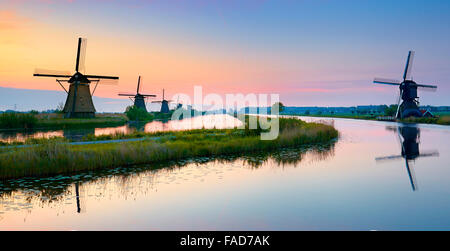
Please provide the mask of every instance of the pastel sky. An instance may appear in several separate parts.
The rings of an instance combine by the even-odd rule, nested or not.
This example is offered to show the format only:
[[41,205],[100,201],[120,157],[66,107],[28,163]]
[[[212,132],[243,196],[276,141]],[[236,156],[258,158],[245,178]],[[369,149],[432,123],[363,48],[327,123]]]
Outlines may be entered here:
[[450,105],[450,1],[426,0],[352,0],[222,0],[60,0],[0,0],[0,87],[49,90],[62,90],[52,78],[38,78],[31,76],[36,68],[74,71],[77,40],[80,36],[88,39],[86,62],[87,73],[120,76],[119,86],[100,86],[96,92],[98,97],[117,98],[117,92],[134,90],[138,75],[142,75],[144,80],[143,92],[160,95],[163,87],[169,96],[178,93],[193,94],[193,85],[202,85],[204,93],[278,93],[282,102],[292,106],[348,106],[362,104],[390,104],[395,102],[398,91],[395,87],[374,85],[372,81],[374,77],[401,79],[408,51],[412,49],[417,53],[412,75],[418,83],[439,85],[438,92],[421,92],[421,104]]

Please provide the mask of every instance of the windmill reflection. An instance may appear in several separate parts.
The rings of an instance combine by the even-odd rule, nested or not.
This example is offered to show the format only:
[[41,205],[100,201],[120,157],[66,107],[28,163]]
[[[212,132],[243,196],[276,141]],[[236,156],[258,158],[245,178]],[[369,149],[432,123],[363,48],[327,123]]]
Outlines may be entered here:
[[397,160],[402,158],[405,160],[405,164],[410,181],[413,191],[416,191],[418,188],[413,169],[410,165],[410,162],[422,157],[436,157],[440,154],[436,151],[420,152],[420,128],[414,125],[400,125],[396,127],[387,126],[386,129],[392,131],[398,135],[398,139],[401,145],[401,155],[396,155],[376,158],[376,162],[381,162],[393,160]]

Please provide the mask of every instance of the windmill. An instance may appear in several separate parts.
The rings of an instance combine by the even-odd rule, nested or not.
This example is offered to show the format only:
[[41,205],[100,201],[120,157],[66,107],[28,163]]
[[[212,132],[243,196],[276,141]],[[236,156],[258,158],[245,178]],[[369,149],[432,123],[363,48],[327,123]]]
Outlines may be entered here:
[[136,94],[125,94],[121,93],[117,95],[122,96],[134,97],[134,106],[138,107],[147,111],[145,99],[149,97],[156,97],[156,95],[146,94],[141,94],[140,92],[141,80],[141,76],[139,76],[138,81],[137,87]]
[[[57,78],[56,80],[68,95],[63,110],[65,118],[90,118],[95,117],[95,108],[92,100],[92,96],[96,89],[98,84],[102,79],[109,80],[118,80],[118,77],[108,76],[90,75],[84,74],[85,68],[84,66],[87,40],[79,37],[78,41],[78,45],[75,69],[75,73],[73,75],[68,71],[52,71],[36,69],[34,76],[41,77],[52,77]],[[92,93],[90,91],[90,84],[94,81],[96,84]],[[62,83],[66,82],[69,83],[69,90],[67,90]]]
[[417,189],[416,181],[413,170],[410,166],[410,162],[418,158],[429,157],[436,157],[440,154],[436,151],[432,151],[420,153],[419,147],[420,143],[420,128],[413,126],[398,126],[398,128],[387,129],[390,130],[397,131],[398,136],[401,146],[401,155],[398,155],[383,157],[376,158],[376,162],[380,162],[400,159],[404,158],[407,171],[413,191],[416,191]]
[[413,116],[418,117],[423,116],[419,109],[419,106],[417,90],[419,88],[426,88],[436,90],[437,86],[430,85],[426,85],[418,84],[411,79],[411,73],[415,52],[410,50],[407,60],[406,66],[403,77],[402,81],[387,79],[375,78],[374,83],[377,84],[381,84],[399,86],[400,92],[398,99],[398,106],[396,114],[396,118],[404,118]]
[[160,112],[163,113],[169,113],[170,110],[169,109],[168,103],[173,101],[171,101],[165,100],[165,91],[163,88],[163,92],[162,99],[161,101],[154,101],[151,103],[161,103],[161,107]]

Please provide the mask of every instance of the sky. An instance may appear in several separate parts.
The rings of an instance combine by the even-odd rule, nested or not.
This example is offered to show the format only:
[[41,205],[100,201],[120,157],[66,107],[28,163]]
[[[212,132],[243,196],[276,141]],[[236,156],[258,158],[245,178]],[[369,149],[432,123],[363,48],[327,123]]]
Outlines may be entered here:
[[[281,102],[288,106],[345,106],[396,103],[398,88],[371,84],[374,77],[401,79],[409,49],[416,52],[412,76],[417,83],[438,85],[438,92],[420,92],[421,105],[449,105],[450,85],[450,1],[424,0],[353,0],[222,0],[0,0],[0,87],[12,88],[7,102],[0,99],[0,109],[13,106],[11,99],[16,95],[20,106],[20,89],[63,91],[53,78],[39,78],[31,76],[36,68],[74,71],[78,36],[87,38],[86,73],[91,74],[120,76],[119,86],[101,85],[94,94],[100,98],[118,99],[118,92],[131,92],[135,90],[138,76],[143,76],[142,92],[160,96],[164,87],[169,98],[180,92],[192,95],[194,86],[202,86],[204,94],[215,93],[220,95],[240,93],[279,94]],[[52,108],[40,105],[42,98],[37,91],[35,98],[37,109]]]

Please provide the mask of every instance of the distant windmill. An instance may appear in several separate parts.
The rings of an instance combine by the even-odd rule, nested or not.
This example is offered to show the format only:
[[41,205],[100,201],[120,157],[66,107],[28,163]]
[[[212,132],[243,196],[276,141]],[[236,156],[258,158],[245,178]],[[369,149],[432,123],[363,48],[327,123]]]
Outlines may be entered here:
[[182,103],[179,102],[179,97],[178,95],[177,100],[176,105],[177,103],[176,109],[181,109],[183,107]]
[[411,73],[415,52],[410,50],[408,57],[405,70],[403,77],[403,81],[386,79],[375,78],[374,83],[377,84],[382,84],[399,86],[400,90],[400,94],[398,100],[398,106],[396,114],[396,118],[404,118],[413,116],[415,117],[419,117],[423,116],[418,107],[419,104],[417,91],[418,87],[423,88],[427,88],[436,89],[437,86],[430,85],[426,85],[418,84],[411,79]]
[[[34,76],[43,77],[48,77],[63,78],[56,80],[66,92],[68,94],[63,111],[66,118],[86,118],[95,117],[95,108],[92,100],[92,96],[96,90],[97,86],[101,79],[118,80],[119,77],[91,75],[84,74],[85,57],[87,40],[79,37],[78,42],[78,46],[75,69],[75,73],[73,75],[68,71],[52,71],[36,69]],[[90,82],[97,82],[92,93],[90,91]],[[62,83],[62,82],[66,82],[70,84],[68,92]]]
[[397,128],[392,129],[388,128],[388,130],[392,130],[397,131],[398,136],[401,146],[401,155],[397,155],[384,157],[376,158],[376,162],[380,162],[401,159],[405,159],[405,163],[408,174],[413,191],[417,191],[417,186],[413,170],[410,166],[410,161],[413,161],[418,158],[429,157],[436,157],[440,154],[436,151],[422,152],[421,154],[419,149],[420,141],[420,129],[414,126],[400,126]]
[[169,113],[170,110],[169,109],[168,103],[173,101],[171,101],[165,100],[165,91],[163,88],[163,92],[162,99],[161,101],[154,101],[151,103],[161,103],[161,107],[160,112],[163,113]]
[[141,76],[139,76],[138,81],[137,87],[136,94],[125,94],[121,93],[117,95],[122,96],[134,97],[134,104],[135,106],[145,110],[147,112],[145,99],[149,97],[156,97],[156,95],[146,94],[141,94],[140,92],[141,80]]

